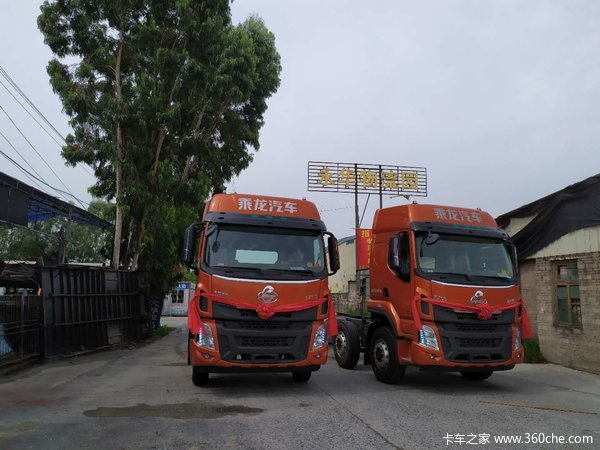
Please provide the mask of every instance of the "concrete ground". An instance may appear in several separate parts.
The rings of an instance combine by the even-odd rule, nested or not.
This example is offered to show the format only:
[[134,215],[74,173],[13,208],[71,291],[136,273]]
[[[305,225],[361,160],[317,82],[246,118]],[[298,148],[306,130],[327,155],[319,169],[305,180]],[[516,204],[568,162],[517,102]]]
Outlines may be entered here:
[[[45,363],[0,380],[0,449],[43,448],[162,449],[187,448],[447,448],[451,447],[526,448],[572,448],[580,446],[548,444],[554,436],[592,436],[594,443],[581,448],[597,448],[600,441],[600,377],[552,365],[521,365],[512,371],[496,373],[485,382],[471,382],[456,374],[426,374],[410,368],[401,384],[393,386],[377,383],[369,367],[361,366],[352,371],[340,369],[333,358],[305,384],[295,384],[289,374],[211,375],[208,387],[198,388],[191,383],[191,368],[186,365],[186,318],[167,318],[162,322],[176,327],[169,336],[150,344]],[[527,444],[494,444],[496,437],[511,435],[531,442]],[[543,444],[530,443],[545,439]]]

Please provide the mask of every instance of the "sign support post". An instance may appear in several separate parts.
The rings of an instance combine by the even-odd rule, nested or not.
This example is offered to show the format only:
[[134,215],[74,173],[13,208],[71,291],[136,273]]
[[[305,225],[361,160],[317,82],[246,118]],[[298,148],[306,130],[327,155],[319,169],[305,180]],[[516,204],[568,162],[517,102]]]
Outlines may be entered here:
[[359,278],[358,241],[358,233],[360,225],[359,211],[358,196],[358,164],[354,163],[354,174],[355,178],[354,183],[355,209],[355,263],[355,289],[358,294],[359,291]]
[[[356,261],[355,272],[355,279],[357,294],[359,290],[359,276],[360,270],[359,265],[358,236],[361,223],[358,199],[359,193],[374,194],[379,194],[379,208],[383,208],[383,194],[395,196],[403,196],[407,198],[415,196],[427,196],[427,169],[422,167],[398,166],[394,165],[346,163],[338,162],[324,162],[308,161],[308,191],[348,193],[354,193],[355,201],[355,257]],[[364,312],[364,302],[360,304]]]

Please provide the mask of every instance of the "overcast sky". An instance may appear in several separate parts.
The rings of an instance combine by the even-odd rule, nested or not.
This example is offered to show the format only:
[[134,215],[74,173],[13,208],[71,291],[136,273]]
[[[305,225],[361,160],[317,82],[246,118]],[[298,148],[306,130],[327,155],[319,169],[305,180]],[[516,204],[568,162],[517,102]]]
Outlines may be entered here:
[[[329,228],[341,238],[354,232],[353,194],[307,192],[307,164],[308,160],[420,166],[428,168],[428,196],[418,202],[481,208],[498,215],[600,172],[600,1],[396,1],[236,0],[231,7],[236,23],[256,12],[274,34],[283,65],[281,89],[271,98],[254,163],[229,185],[229,191],[308,198],[317,204]],[[51,56],[35,23],[41,2],[0,0],[0,64],[63,135],[70,131],[58,97],[51,92],[45,67]],[[89,201],[86,189],[94,180],[83,168],[67,168],[60,158],[60,147],[48,137],[0,86],[0,103],[76,196]],[[0,130],[49,183],[62,186],[0,110]],[[0,156],[0,170],[29,182],[17,169]],[[378,199],[372,196],[362,226],[369,227]],[[19,158],[0,136],[0,150]],[[406,203],[405,199],[384,198],[384,206]],[[361,213],[368,197],[361,195]]]

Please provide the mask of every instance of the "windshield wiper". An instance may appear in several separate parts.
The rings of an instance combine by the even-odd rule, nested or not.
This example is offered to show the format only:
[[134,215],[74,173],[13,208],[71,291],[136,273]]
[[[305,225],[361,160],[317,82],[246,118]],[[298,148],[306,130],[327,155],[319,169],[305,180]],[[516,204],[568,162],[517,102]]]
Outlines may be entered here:
[[258,273],[263,273],[263,269],[256,267],[235,266],[213,266],[213,268],[226,269],[229,271],[241,270],[244,271],[252,271]]
[[488,278],[506,281],[508,282],[512,282],[514,281],[514,277],[509,277],[494,275],[475,275],[473,276],[484,278]]
[[285,269],[269,268],[268,271],[280,272],[284,272],[289,273],[289,272],[296,273],[311,275],[313,275],[316,273],[312,271],[305,269],[295,269],[289,268],[291,269]]
[[460,276],[464,277],[468,282],[472,281],[471,277],[467,274],[463,273],[449,272],[439,272],[435,271],[437,272],[432,272],[432,274],[437,275],[447,275]]

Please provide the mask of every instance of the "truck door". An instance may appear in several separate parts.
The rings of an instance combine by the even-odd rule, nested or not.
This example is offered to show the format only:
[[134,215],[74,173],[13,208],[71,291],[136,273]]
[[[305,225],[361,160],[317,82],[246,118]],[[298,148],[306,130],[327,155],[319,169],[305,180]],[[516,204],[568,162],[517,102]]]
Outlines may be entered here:
[[387,287],[391,299],[397,312],[402,320],[412,320],[411,307],[411,301],[414,296],[414,265],[410,243],[410,234],[406,231],[402,231],[392,236],[389,242],[389,249],[388,265],[394,276]]

